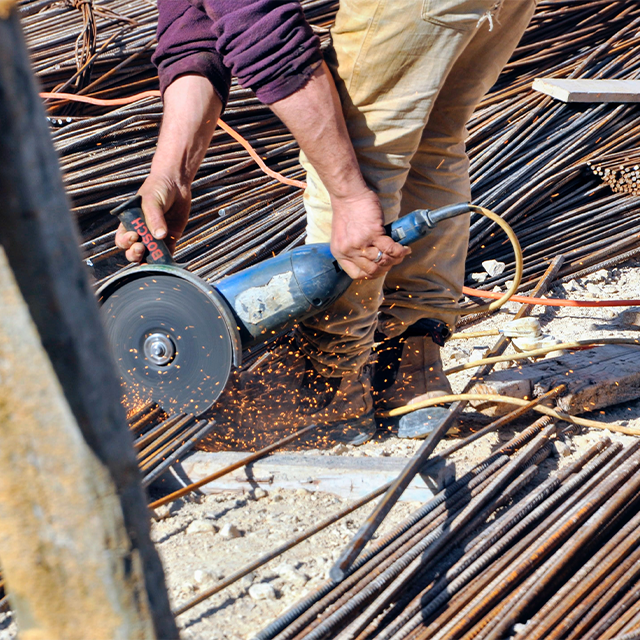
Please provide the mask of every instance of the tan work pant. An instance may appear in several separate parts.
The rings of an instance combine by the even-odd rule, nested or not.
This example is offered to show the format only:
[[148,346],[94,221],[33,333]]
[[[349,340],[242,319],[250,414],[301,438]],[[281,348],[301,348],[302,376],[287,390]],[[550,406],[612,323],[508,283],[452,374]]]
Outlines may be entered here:
[[[466,125],[479,101],[492,86],[519,41],[536,7],[533,0],[341,0],[332,34],[333,46],[325,56],[337,84],[350,135],[366,182],[379,196],[387,223],[418,208],[433,208],[470,200],[469,163],[465,148]],[[453,328],[457,320],[456,306],[461,296],[469,231],[469,216],[463,216],[440,223],[426,238],[412,245],[412,254],[382,278],[356,281],[330,309],[307,321],[300,329],[302,347],[325,375],[337,375],[356,370],[368,359],[376,328],[391,338],[422,318],[440,319]],[[308,173],[305,197],[308,244],[330,241],[332,213],[328,193],[304,155],[300,158]]]

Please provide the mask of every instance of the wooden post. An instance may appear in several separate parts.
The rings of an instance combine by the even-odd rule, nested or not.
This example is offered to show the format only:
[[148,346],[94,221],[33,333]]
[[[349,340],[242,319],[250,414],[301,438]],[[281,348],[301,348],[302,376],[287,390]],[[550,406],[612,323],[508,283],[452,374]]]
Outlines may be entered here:
[[118,496],[108,471],[84,441],[8,265],[4,251],[0,248],[0,424],[2,428],[2,444],[0,448],[0,555],[8,585],[9,597],[23,638],[46,640],[101,638],[154,638],[139,553],[133,549],[126,531]]
[[0,423],[2,430],[0,461],[0,556],[11,602],[23,637],[53,639],[179,637],[169,604],[162,566],[149,534],[149,516],[114,369],[107,348],[97,306],[78,248],[78,238],[69,211],[55,154],[13,2],[0,0],[0,242],[7,257],[2,259],[0,309]]

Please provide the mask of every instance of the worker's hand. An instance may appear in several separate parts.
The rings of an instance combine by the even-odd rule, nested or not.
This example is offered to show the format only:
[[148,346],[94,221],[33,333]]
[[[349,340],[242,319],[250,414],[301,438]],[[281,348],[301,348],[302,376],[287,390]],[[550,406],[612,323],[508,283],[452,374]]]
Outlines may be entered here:
[[[191,199],[190,188],[178,185],[176,181],[162,175],[156,175],[152,173],[147,178],[138,192],[142,199],[142,208],[148,228],[155,239],[163,239],[171,253],[175,251],[176,242],[181,236],[187,223],[190,209]],[[145,248],[136,232],[127,232],[121,223],[116,232],[115,242],[118,247],[126,251],[125,255],[130,262],[140,262],[144,256]]]
[[395,242],[385,233],[383,212],[377,196],[371,191],[366,189],[356,195],[331,199],[333,211],[331,245],[332,253],[346,273],[353,279],[381,277],[395,265],[399,264],[411,252],[410,248]]

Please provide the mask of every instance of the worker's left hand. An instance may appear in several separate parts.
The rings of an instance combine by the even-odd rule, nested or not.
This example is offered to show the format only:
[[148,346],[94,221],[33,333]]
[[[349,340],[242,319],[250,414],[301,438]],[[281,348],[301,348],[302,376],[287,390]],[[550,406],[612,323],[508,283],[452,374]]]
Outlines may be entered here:
[[[190,188],[180,185],[174,180],[162,174],[150,173],[138,192],[142,199],[142,208],[146,223],[154,238],[164,240],[170,252],[174,252],[177,240],[181,237],[188,220],[191,200]],[[138,233],[127,231],[121,223],[116,232],[115,243],[120,248],[125,250],[127,259],[132,262],[139,262],[144,258],[145,247],[139,240]]]
[[384,217],[380,203],[376,195],[367,188],[358,193],[347,197],[332,197],[331,202],[333,211],[331,245],[331,251],[345,272],[353,279],[372,278],[380,277],[402,261],[411,252],[410,248],[395,242],[386,233],[384,227]]

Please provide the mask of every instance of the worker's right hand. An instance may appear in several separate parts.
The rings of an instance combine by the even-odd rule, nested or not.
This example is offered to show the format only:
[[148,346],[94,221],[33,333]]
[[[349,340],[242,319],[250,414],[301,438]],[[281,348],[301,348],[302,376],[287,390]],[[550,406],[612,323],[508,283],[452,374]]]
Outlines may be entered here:
[[[187,223],[191,204],[191,193],[189,187],[181,186],[174,180],[163,175],[156,175],[152,173],[147,178],[138,192],[142,199],[142,208],[148,228],[155,239],[163,239],[171,253],[175,251],[176,242],[181,236]],[[121,223],[116,232],[115,242],[118,247],[125,250],[125,255],[130,262],[139,262],[143,259],[145,248],[136,233],[127,231]]]
[[384,215],[378,197],[368,189],[364,188],[355,193],[341,197],[331,196],[332,216],[331,251],[344,271],[353,279],[369,279],[381,277],[394,266],[401,263],[404,258],[411,253],[411,249],[396,242],[386,233],[384,226]]

